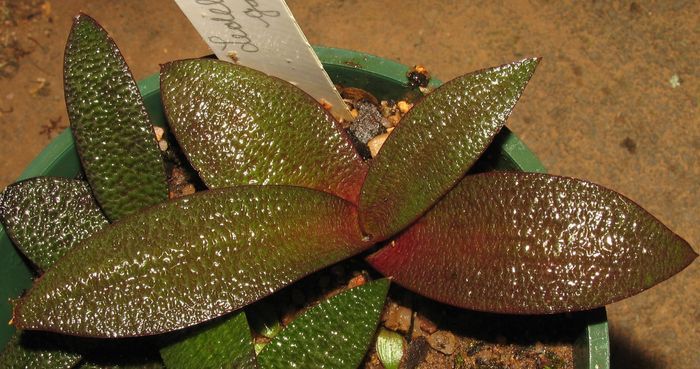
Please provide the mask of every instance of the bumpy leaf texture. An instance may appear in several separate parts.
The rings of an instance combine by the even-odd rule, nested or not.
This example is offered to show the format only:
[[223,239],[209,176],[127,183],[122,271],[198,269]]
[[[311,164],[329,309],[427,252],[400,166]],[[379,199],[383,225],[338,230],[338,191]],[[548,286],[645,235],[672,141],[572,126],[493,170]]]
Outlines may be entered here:
[[194,331],[190,332],[180,339],[164,347],[160,351],[161,356],[168,369],[253,369],[257,368],[253,340],[245,313],[241,311],[225,317],[219,321],[212,322],[200,327],[194,327]]
[[69,369],[74,367],[80,362],[81,358],[79,354],[70,352],[60,345],[58,337],[41,334],[20,332],[16,332],[10,339],[0,354],[0,368],[7,369]]
[[390,284],[388,279],[381,279],[346,291],[329,299],[310,309],[296,319],[267,345],[258,357],[259,366],[264,369],[313,368],[356,369],[361,362],[374,335]]
[[14,322],[19,328],[44,330],[84,336],[111,337],[150,335],[183,328],[215,318],[249,304],[306,275],[330,264],[354,255],[368,247],[357,225],[357,210],[351,203],[324,192],[289,186],[242,186],[204,192],[162,204],[128,217],[88,239],[64,257],[38,281],[17,306],[14,312]]
[[243,184],[285,184],[317,189],[334,194],[355,203],[367,168],[355,151],[346,135],[329,113],[307,94],[287,82],[246,67],[216,60],[199,59],[172,62],[161,67],[161,90],[166,114],[172,131],[195,169],[210,189]]
[[93,198],[88,185],[84,181],[62,178],[38,177],[11,184],[0,196],[0,219],[6,231],[18,249],[40,269],[44,271],[68,250],[106,225],[107,221]]
[[697,255],[688,244],[643,209],[622,195],[589,182],[543,174],[494,172],[466,177],[423,217],[388,246],[369,257],[369,262],[382,273],[393,276],[396,283],[441,302],[470,309],[506,313],[551,313],[594,308],[640,292],[670,277],[691,263]]
[[378,156],[372,161],[361,191],[359,206],[361,224],[364,231],[376,240],[382,240],[400,231],[414,221],[447,192],[464,174],[478,158],[502,127],[538,64],[539,59],[526,59],[521,61],[472,73],[453,79],[419,101],[404,117],[384,144]]
[[89,16],[81,14],[75,20],[66,46],[64,64],[64,84],[66,103],[72,131],[81,162],[96,199],[109,219],[113,221],[140,209],[167,200],[168,192],[164,166],[143,101],[136,84],[119,50],[104,30]]

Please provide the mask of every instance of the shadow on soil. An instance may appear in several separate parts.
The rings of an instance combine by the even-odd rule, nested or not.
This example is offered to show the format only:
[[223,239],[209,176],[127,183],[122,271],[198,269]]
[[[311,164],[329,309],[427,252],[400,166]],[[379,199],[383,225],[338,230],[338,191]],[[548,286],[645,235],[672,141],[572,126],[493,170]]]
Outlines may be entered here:
[[662,363],[656,362],[650,353],[643,350],[641,345],[637,345],[629,339],[629,338],[611,331],[610,343],[611,355],[611,368],[618,369],[637,369],[641,368],[648,369],[663,369],[664,367]]

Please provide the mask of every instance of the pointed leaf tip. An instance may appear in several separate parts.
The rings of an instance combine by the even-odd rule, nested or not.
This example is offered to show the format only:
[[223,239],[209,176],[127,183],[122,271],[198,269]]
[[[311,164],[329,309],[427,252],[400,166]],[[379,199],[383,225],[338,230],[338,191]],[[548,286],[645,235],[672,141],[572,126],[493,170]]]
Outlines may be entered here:
[[182,337],[160,349],[161,358],[168,369],[253,369],[257,368],[252,336],[245,312],[240,311],[213,322],[196,327],[184,333]]
[[388,246],[369,257],[369,262],[382,273],[393,276],[398,284],[441,302],[470,309],[506,313],[540,314],[590,309],[613,302],[640,292],[676,274],[692,262],[697,256],[689,244],[671,231],[638,205],[618,193],[585,181],[534,173],[498,173],[494,172],[466,177],[429,212]]
[[384,239],[398,232],[414,221],[428,209],[454,185],[474,163],[500,130],[535,70],[539,59],[534,58],[475,72],[457,78],[445,84],[419,101],[406,115],[382,147],[380,154],[372,161],[361,191],[359,206],[362,228],[376,240]]
[[14,309],[14,319],[18,328],[54,331],[74,335],[98,337],[119,337],[151,335],[183,328],[215,318],[240,308],[267,295],[308,274],[358,253],[370,246],[362,238],[357,221],[357,210],[351,203],[324,192],[289,186],[241,186],[203,192],[158,205],[123,219],[91,237],[65,256],[39,279]]
[[165,169],[140,92],[119,50],[107,33],[94,19],[84,14],[76,16],[66,46],[64,58],[64,90],[70,124],[81,163],[96,199],[109,219],[113,221],[140,209],[167,200],[168,193]]
[[297,368],[321,368],[354,369],[359,366],[375,333],[390,284],[388,279],[380,279],[345,291],[311,308],[291,323],[266,346],[258,357],[259,366],[264,369],[288,369],[292,361]]

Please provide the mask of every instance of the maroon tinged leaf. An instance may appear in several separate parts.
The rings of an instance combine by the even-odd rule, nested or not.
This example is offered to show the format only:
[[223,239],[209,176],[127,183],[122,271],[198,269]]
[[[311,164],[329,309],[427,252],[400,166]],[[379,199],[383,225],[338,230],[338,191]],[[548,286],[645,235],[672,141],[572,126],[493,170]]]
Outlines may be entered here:
[[173,132],[188,158],[210,189],[245,184],[295,185],[325,191],[356,203],[367,168],[356,153],[346,135],[329,113],[307,94],[289,83],[243,66],[215,60],[199,59],[177,61],[163,65],[161,73],[161,88],[165,110]]
[[399,125],[384,144],[378,156],[372,161],[361,191],[359,205],[361,225],[364,231],[377,241],[387,238],[405,228],[433,205],[457,182],[479,157],[502,127],[538,64],[538,59],[526,59],[521,61],[464,75],[445,84],[424,98],[404,116]]
[[314,271],[358,253],[370,245],[363,240],[358,226],[356,208],[347,201],[323,192],[291,186],[241,186],[204,192],[162,204],[125,218],[88,239],[66,255],[35,284],[14,310],[14,320],[17,328],[43,330],[83,336],[114,337],[150,335],[179,329],[209,320],[245,306]]
[[688,244],[643,209],[618,193],[588,182],[543,174],[494,172],[466,177],[431,210],[390,245],[369,257],[369,263],[386,275],[393,276],[395,282],[428,297],[456,306],[491,312],[537,314],[590,309],[636,294],[670,277],[691,263],[697,255]]

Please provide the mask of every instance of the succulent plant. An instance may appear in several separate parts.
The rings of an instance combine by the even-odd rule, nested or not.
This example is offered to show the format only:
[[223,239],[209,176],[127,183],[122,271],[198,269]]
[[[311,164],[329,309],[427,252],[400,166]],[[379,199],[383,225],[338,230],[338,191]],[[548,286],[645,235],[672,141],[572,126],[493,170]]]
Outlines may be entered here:
[[[357,367],[373,335],[389,284],[385,278],[347,291],[305,312],[256,356],[245,315],[240,310],[311,273],[358,254],[395,283],[433,299],[462,308],[503,313],[547,314],[595,308],[642,291],[682,270],[698,256],[687,243],[628,198],[587,181],[538,173],[496,172],[465,175],[501,129],[540,60],[531,59],[470,73],[452,80],[424,97],[405,115],[375,158],[366,163],[359,157],[345,131],[321,105],[289,83],[239,65],[204,59],[174,61],[161,66],[161,93],[171,132],[208,190],[169,201],[164,166],[134,80],[114,43],[91,17],[77,16],[67,44],[64,64],[66,101],[76,144],[87,181],[39,177],[8,186],[0,200],[0,218],[19,249],[45,272],[15,305],[12,323],[21,330],[39,330],[78,336],[107,338],[151,336],[198,326],[160,351],[169,368],[212,366],[277,368],[294,361],[299,368],[323,361],[330,367]],[[198,355],[214,340],[223,346],[212,349],[206,365]],[[328,346],[313,351],[306,342],[313,339]]]

